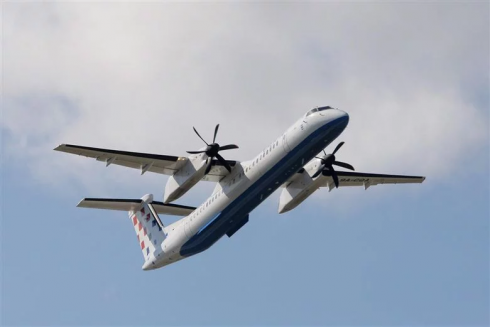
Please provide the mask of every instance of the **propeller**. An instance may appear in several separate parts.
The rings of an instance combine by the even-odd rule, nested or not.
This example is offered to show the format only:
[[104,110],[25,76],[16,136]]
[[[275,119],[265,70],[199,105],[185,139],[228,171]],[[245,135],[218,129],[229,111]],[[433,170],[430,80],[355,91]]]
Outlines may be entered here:
[[336,161],[335,154],[339,149],[343,146],[344,142],[340,142],[334,150],[332,154],[327,154],[323,149],[324,157],[315,157],[321,160],[320,166],[318,170],[312,177],[313,178],[317,177],[322,171],[326,170],[330,171],[336,187],[338,188],[339,184],[338,176],[333,167],[333,165],[339,166],[351,170],[355,170],[353,166],[347,163]]
[[202,138],[194,126],[193,128],[198,137],[207,145],[206,149],[201,151],[187,151],[187,153],[192,154],[196,154],[205,153],[208,157],[207,162],[207,166],[204,174],[208,174],[211,168],[212,163],[212,159],[215,158],[231,173],[231,168],[227,161],[219,154],[219,151],[234,149],[238,149],[238,146],[233,144],[222,146],[215,142],[217,134],[219,127],[218,123],[215,128],[213,139],[213,143],[209,144]]

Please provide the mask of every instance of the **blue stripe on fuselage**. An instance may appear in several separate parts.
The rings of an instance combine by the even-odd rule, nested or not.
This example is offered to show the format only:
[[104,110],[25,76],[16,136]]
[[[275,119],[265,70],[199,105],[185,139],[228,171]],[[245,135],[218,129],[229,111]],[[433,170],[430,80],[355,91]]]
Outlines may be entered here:
[[218,213],[218,214],[214,216],[211,220],[200,229],[196,234],[198,234],[202,232],[204,230],[214,221],[220,216],[220,213]]
[[308,162],[323,149],[339,136],[345,127],[349,117],[342,117],[323,126],[311,134],[297,146],[288,153],[276,164],[232,202],[220,213],[207,224],[195,235],[182,246],[180,253],[183,256],[190,256],[201,252],[207,249],[223,236],[232,227],[230,224],[234,217],[239,218],[249,213],[285,182],[295,173],[303,167],[302,163],[302,159]]

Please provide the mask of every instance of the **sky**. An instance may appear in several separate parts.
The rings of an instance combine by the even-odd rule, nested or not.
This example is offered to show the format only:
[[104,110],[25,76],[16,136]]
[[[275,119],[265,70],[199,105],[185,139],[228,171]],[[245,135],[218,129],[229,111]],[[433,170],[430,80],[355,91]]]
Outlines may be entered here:
[[[144,2],[63,2],[2,2],[1,215],[1,324],[6,326],[51,325],[283,325],[485,326],[490,324],[489,240],[490,156],[489,113],[489,2],[312,2],[308,3]],[[278,216],[278,191],[251,213],[251,221],[231,238],[223,238],[206,252],[155,271],[142,271],[142,256],[126,213],[75,208],[83,197],[137,198],[149,192],[161,200],[167,177],[103,164],[89,159],[51,151],[61,143],[180,156],[203,145],[191,129],[194,125],[205,139],[210,139],[215,125],[221,123],[218,142],[239,144],[240,149],[226,152],[226,159],[243,161],[252,158],[310,109],[326,104],[349,112],[349,126],[327,151],[341,141],[346,141],[336,157],[363,172],[427,176],[425,183],[414,185],[381,185],[369,188],[342,188],[331,191],[320,189],[293,211]],[[175,203],[198,206],[213,189],[212,183],[202,183]],[[177,218],[161,216],[166,225]]]

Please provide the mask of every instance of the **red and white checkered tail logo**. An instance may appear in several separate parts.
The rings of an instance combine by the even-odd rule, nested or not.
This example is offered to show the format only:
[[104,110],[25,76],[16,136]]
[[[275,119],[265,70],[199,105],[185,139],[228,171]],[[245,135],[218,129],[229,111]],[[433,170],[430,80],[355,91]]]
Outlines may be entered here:
[[156,248],[160,247],[165,238],[165,236],[161,222],[156,213],[151,205],[143,201],[142,206],[139,210],[129,212],[129,217],[134,227],[138,242],[146,262],[154,252]]

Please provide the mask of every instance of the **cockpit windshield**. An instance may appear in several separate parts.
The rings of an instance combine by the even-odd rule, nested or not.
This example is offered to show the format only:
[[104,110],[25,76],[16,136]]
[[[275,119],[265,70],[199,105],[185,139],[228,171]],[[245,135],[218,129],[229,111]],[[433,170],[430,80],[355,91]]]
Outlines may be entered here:
[[308,116],[316,112],[330,109],[334,109],[332,107],[328,106],[323,106],[325,107],[321,107],[315,108],[307,112],[306,116]]

